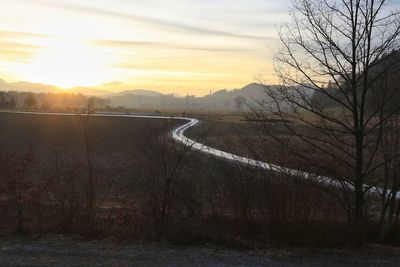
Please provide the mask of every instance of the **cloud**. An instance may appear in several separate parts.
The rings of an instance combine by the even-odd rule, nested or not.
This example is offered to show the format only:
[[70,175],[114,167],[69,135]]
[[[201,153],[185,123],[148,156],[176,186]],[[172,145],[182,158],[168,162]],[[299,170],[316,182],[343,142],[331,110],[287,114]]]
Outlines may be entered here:
[[249,52],[253,50],[237,47],[204,47],[184,45],[170,43],[164,42],[158,42],[136,41],[112,40],[93,40],[92,44],[100,46],[110,47],[123,48],[133,48],[142,47],[146,48],[169,49],[187,50],[196,51],[220,52],[243,52],[247,51]]
[[[22,32],[10,31],[1,31],[0,29],[0,53],[5,53],[3,52],[8,50],[13,51],[32,51],[37,50],[42,48],[41,46],[35,45],[28,41],[33,37],[43,38],[47,38],[49,36],[35,33]],[[26,38],[30,38],[27,41]]]
[[0,29],[0,38],[21,38],[27,37],[42,38],[47,38],[51,37],[51,36],[43,34],[27,32],[9,31],[1,31]]
[[260,40],[265,40],[269,39],[269,37],[244,34],[220,30],[214,29],[205,28],[181,23],[169,21],[164,19],[158,18],[141,16],[137,15],[113,11],[97,8],[78,5],[67,4],[57,3],[45,1],[35,1],[50,7],[81,13],[104,16],[121,19],[124,19],[139,23],[148,25],[155,26],[162,29],[178,31],[198,35],[207,35],[223,37],[243,39]]
[[8,61],[12,62],[15,61],[28,63],[29,59],[42,47],[34,45],[28,44],[27,44],[20,42],[8,41],[4,41],[1,37],[0,39],[0,60],[3,61]]
[[55,86],[42,84],[38,83],[25,82],[23,81],[10,83],[0,79],[0,90],[6,91],[10,90],[11,91],[17,91],[34,92],[38,93],[49,92],[55,92],[59,90],[59,88]]
[[101,46],[122,48],[126,47],[130,48],[131,47],[144,47],[155,46],[159,47],[164,45],[164,43],[158,42],[137,41],[132,41],[114,40],[95,40],[91,42],[95,45]]
[[[14,62],[14,61],[27,63],[33,56],[38,50],[42,49],[42,47],[38,45],[30,44],[29,39],[34,38],[43,38],[48,36],[40,34],[26,32],[8,31],[0,31],[0,60],[3,61]],[[29,38],[27,41],[26,38]]]
[[106,87],[116,87],[124,85],[124,83],[120,81],[113,81],[115,82],[110,82],[101,84],[101,86]]
[[2,51],[6,50],[25,51],[30,50],[30,51],[42,48],[41,46],[34,45],[22,43],[14,42],[7,42],[1,41],[0,44],[0,50]]

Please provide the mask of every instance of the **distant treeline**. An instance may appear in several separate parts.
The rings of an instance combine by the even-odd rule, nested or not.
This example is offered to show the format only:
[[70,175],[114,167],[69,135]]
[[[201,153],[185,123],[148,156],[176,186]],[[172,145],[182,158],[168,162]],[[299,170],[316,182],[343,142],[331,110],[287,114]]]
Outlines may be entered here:
[[255,101],[266,97],[263,85],[257,83],[247,84],[244,88],[229,90],[220,90],[207,95],[198,97],[193,95],[188,95],[184,97],[180,97],[170,94],[162,94],[154,91],[144,90],[133,90],[121,92],[114,95],[108,96],[113,107],[140,108],[179,108],[220,110],[244,110],[248,109],[248,105],[253,105]]
[[88,97],[81,94],[65,93],[37,93],[25,92],[7,91],[9,92],[0,91],[0,108],[30,108],[48,110],[60,108],[84,108],[88,107],[89,99],[93,101],[95,108],[104,108],[111,102],[107,99],[103,99],[95,97]]

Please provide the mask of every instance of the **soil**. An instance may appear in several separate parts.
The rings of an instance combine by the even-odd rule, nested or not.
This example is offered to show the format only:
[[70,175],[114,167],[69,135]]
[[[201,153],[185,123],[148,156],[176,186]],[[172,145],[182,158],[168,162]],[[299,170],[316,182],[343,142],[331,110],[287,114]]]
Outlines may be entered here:
[[400,266],[400,248],[374,245],[357,249],[352,248],[334,249],[278,249],[245,251],[224,249],[213,247],[175,247],[164,244],[138,244],[116,243],[108,240],[98,241],[86,241],[75,237],[58,235],[41,237],[0,236],[0,266],[280,266],[284,267],[288,266]]

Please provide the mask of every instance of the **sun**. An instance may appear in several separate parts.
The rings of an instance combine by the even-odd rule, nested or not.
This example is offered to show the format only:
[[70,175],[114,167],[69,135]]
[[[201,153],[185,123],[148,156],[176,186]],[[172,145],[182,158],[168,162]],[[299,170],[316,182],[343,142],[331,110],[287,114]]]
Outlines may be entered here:
[[88,43],[77,40],[71,40],[56,39],[48,40],[41,50],[30,62],[21,66],[18,71],[20,76],[27,80],[54,85],[64,88],[69,88],[77,86],[92,86],[107,82],[112,80],[112,71],[107,67],[109,64],[106,54],[102,52],[99,48],[92,46]]

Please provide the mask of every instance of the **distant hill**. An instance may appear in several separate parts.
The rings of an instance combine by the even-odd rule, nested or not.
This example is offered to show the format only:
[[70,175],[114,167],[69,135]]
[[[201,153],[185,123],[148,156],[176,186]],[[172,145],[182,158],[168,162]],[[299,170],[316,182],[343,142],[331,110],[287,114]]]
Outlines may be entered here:
[[[398,107],[398,103],[400,102],[400,51],[392,51],[391,53],[383,56],[369,69],[369,88],[366,97],[366,101],[367,108],[372,108],[370,109],[378,108],[381,103],[385,103],[386,108],[394,107]],[[318,105],[323,108],[335,108],[341,106],[338,102],[332,99],[336,99],[347,103],[347,98],[352,98],[352,95],[345,95],[343,91],[344,85],[342,85],[342,90],[339,90],[335,84],[332,84],[322,92],[315,92],[312,99]],[[363,82],[361,78],[360,83]]]
[[145,107],[155,107],[153,108],[162,107],[182,107],[182,99],[176,97],[172,95],[165,95],[155,91],[147,90],[130,90],[128,91],[124,91],[111,96],[107,97],[111,102],[111,105],[115,107],[122,107],[132,108]]
[[94,88],[86,87],[76,87],[65,90],[60,88],[56,86],[21,81],[22,82],[9,83],[1,79],[0,80],[0,91],[11,91],[22,92],[45,93],[57,93],[61,92],[62,93],[67,92],[86,95],[89,96],[102,96],[110,94],[110,92]]
[[60,88],[59,88],[55,86],[47,85],[36,83],[24,82],[8,83],[3,80],[0,79],[0,91],[13,91],[26,92],[43,93],[47,93],[60,91]]
[[137,95],[154,97],[158,97],[163,95],[164,94],[155,91],[142,89],[138,89],[134,90],[127,90],[119,92],[115,94],[110,94],[109,96],[110,98],[114,96],[129,95]]
[[108,92],[108,91],[97,89],[92,88],[88,87],[75,87],[64,91],[67,91],[73,93],[77,93],[89,96],[106,96],[111,93]]
[[228,110],[232,110],[236,109],[235,102],[235,97],[243,97],[246,103],[251,104],[256,100],[266,97],[263,86],[257,83],[252,83],[240,89],[227,90],[227,89],[220,90],[208,95],[201,97],[190,96],[182,97],[178,97],[171,94],[164,94],[150,90],[133,90],[125,91],[115,94],[109,96],[112,106],[120,106],[132,108],[147,107],[156,107],[182,108],[205,109]]
[[203,107],[207,108],[216,109],[236,109],[235,104],[235,97],[244,97],[247,104],[252,104],[258,99],[266,98],[265,90],[263,85],[256,83],[252,83],[240,89],[226,90],[226,89],[218,91],[210,95],[205,96],[198,99],[198,104]]
[[82,94],[88,96],[96,96],[104,99],[114,107],[139,108],[181,108],[207,110],[238,110],[238,99],[241,104],[240,109],[246,109],[247,105],[252,105],[258,100],[267,98],[263,85],[256,83],[252,83],[238,89],[223,89],[202,97],[198,97],[191,95],[182,97],[172,94],[165,94],[152,90],[144,89],[126,90],[116,93],[112,93],[102,89],[102,87],[97,88],[85,87],[77,87],[66,90],[61,89],[55,86],[26,82],[8,83],[0,78],[0,91],[32,92],[35,93],[67,93]]

